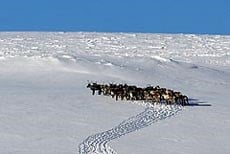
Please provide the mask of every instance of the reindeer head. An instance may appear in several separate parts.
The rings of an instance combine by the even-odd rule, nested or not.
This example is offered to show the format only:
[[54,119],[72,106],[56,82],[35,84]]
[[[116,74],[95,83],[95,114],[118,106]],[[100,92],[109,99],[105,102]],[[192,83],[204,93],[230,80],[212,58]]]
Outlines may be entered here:
[[89,88],[91,87],[91,84],[89,82],[86,87]]

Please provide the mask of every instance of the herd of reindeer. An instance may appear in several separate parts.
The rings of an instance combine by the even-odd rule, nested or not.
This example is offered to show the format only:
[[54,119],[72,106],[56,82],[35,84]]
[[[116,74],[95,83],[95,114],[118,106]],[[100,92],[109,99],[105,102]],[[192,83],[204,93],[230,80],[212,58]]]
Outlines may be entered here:
[[92,94],[95,95],[96,90],[100,96],[102,93],[103,95],[110,96],[115,99],[118,100],[118,99],[125,100],[139,100],[148,101],[154,103],[162,103],[170,105],[174,104],[178,104],[184,106],[189,104],[187,96],[182,94],[181,92],[177,92],[170,89],[162,88],[158,86],[154,87],[150,86],[143,88],[138,87],[133,85],[121,84],[100,84],[93,82],[95,83],[88,83],[87,88],[89,88],[92,90]]

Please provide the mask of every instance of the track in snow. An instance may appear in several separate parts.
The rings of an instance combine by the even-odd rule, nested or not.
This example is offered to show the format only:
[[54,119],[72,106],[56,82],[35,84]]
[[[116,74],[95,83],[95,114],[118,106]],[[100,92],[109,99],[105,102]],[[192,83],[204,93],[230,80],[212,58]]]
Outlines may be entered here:
[[127,134],[138,130],[148,126],[158,121],[158,120],[162,120],[172,116],[174,115],[181,110],[182,110],[182,107],[178,105],[171,105],[173,106],[165,105],[157,105],[153,106],[149,106],[142,112],[136,115],[129,118],[129,119],[125,120],[118,125],[111,129],[103,132],[92,135],[87,138],[81,143],[79,145],[79,153],[82,154],[116,154],[115,150],[108,146],[108,142],[115,139]]

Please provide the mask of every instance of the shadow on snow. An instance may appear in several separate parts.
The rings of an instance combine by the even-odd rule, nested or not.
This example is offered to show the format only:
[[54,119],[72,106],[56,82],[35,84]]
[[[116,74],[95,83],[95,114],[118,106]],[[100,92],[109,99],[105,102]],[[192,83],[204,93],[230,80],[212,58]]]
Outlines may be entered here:
[[185,105],[188,106],[212,106],[212,105],[206,102],[202,101],[198,100],[200,99],[189,98],[189,104]]

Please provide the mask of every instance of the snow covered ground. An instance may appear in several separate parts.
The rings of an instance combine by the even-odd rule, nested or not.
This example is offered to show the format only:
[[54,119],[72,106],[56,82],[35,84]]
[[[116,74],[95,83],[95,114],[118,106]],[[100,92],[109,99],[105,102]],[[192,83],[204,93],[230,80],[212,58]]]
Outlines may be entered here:
[[[158,34],[96,33],[66,33],[58,32],[54,33],[40,32],[0,32],[0,154],[62,154],[93,153],[144,154],[142,153],[198,154],[202,153],[213,154],[219,153],[226,154],[230,153],[230,104],[229,100],[230,94],[230,36],[208,35]],[[97,81],[101,83],[107,83],[111,82],[133,84],[144,87],[150,84],[154,86],[158,85],[179,91],[189,96],[191,105],[186,107],[176,106],[146,106],[142,102],[116,101],[110,97],[100,96],[92,96],[90,91],[86,87],[87,81]]]

